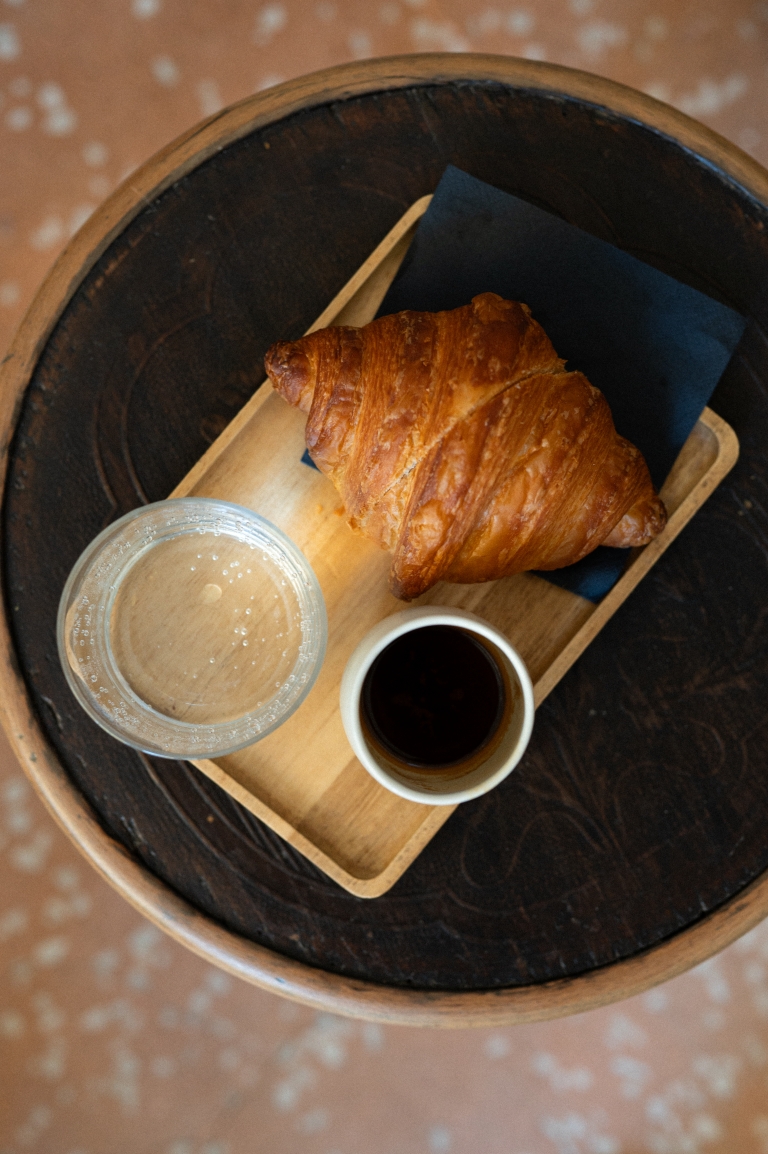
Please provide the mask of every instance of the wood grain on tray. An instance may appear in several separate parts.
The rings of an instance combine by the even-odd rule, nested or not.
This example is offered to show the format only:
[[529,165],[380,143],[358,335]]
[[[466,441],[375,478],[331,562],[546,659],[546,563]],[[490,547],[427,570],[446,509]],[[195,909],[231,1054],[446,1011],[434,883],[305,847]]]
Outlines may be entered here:
[[[350,892],[372,898],[389,889],[456,808],[417,804],[394,796],[373,780],[351,753],[338,712],[339,685],[344,666],[358,642],[378,620],[402,607],[386,587],[390,558],[373,543],[349,531],[334,488],[322,474],[302,464],[306,416],[290,406],[265,382],[172,494],[219,497],[254,509],[284,530],[304,552],[314,568],[325,597],[329,623],[328,650],[317,684],[299,710],[278,730],[256,744],[222,759],[196,761],[197,767]],[[731,428],[707,408],[691,434],[661,492],[670,517],[666,528],[650,545],[633,551],[625,573],[599,606],[529,573],[476,585],[439,585],[419,598],[417,604],[445,604],[471,610],[503,630],[522,655],[531,673],[537,704],[543,700],[737,460],[739,446]],[[426,196],[409,209],[308,331],[336,324],[363,325],[373,318],[408,248],[417,225],[431,198]]]

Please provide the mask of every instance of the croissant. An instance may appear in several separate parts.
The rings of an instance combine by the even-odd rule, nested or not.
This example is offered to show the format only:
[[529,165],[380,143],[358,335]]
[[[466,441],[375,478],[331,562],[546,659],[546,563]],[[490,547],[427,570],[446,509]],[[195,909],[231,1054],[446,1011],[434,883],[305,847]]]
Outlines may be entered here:
[[573,564],[601,544],[624,547],[646,544],[663,529],[667,516],[639,449],[616,433],[608,403],[580,372],[569,372],[526,305],[485,292],[456,310],[433,313],[407,311],[377,319],[361,328],[339,327],[317,331],[295,342],[278,342],[268,350],[264,365],[275,388],[287,401],[309,414],[305,440],[314,463],[338,488],[351,526],[394,553],[389,585],[397,598],[411,601],[440,580],[463,583],[482,582],[532,569],[549,570]]

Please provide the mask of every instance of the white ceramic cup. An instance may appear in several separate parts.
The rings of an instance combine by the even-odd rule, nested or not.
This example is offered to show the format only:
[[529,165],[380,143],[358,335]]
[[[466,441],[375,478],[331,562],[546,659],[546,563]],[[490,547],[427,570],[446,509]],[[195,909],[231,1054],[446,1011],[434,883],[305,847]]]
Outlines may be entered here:
[[[436,606],[425,606],[403,610],[382,620],[364,637],[348,661],[341,681],[340,710],[345,732],[355,754],[366,769],[378,782],[394,793],[413,801],[434,805],[452,805],[478,797],[498,785],[518,764],[527,746],[532,731],[534,715],[533,689],[527,669],[521,657],[503,634],[481,618],[463,610]],[[460,775],[397,766],[367,739],[361,719],[361,697],[366,675],[379,654],[398,638],[409,631],[436,625],[453,626],[476,636],[497,663],[506,684],[511,705],[503,719],[500,739],[490,744],[487,758]]]

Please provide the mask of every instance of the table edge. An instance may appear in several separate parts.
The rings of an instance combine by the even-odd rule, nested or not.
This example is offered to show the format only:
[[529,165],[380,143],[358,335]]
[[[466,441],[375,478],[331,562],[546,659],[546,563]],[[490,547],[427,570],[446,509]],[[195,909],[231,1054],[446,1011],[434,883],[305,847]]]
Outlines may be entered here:
[[[384,1023],[447,1027],[494,1026],[547,1019],[585,1011],[640,993],[702,962],[752,928],[768,914],[768,870],[713,912],[647,951],[581,975],[533,986],[463,992],[411,990],[344,977],[287,957],[225,929],[176,894],[107,833],[50,748],[32,706],[14,648],[5,606],[0,617],[0,721],[24,770],[54,819],[104,878],[145,917],[207,961],[255,985],[316,1008]],[[33,300],[0,367],[0,499],[4,491],[12,441],[24,394],[38,359],[59,317],[96,261],[139,212],[168,187],[235,140],[306,109],[383,90],[452,82],[496,83],[584,101],[661,133],[721,172],[759,203],[768,204],[768,172],[733,144],[669,106],[616,82],[560,66],[494,55],[434,53],[344,64],[290,81],[231,106],[183,134],[140,167],[95,212],[60,255]]]

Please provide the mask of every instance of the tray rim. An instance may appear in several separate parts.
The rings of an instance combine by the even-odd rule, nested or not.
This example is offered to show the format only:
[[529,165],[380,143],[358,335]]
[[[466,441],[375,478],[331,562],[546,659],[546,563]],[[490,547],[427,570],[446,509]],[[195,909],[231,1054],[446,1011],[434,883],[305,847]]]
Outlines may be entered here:
[[[535,707],[541,704],[644,577],[735,464],[739,451],[738,439],[730,426],[706,406],[697,423],[712,432],[718,447],[715,459],[671,516],[661,536],[637,552],[631,564],[534,685]],[[319,868],[346,891],[360,898],[372,899],[383,895],[396,883],[458,807],[424,804],[424,821],[378,875],[364,877],[351,872],[217,763],[217,759],[191,759],[192,764]],[[431,193],[418,199],[410,206],[306,331],[307,335],[334,322],[385,259],[413,232],[432,199]],[[268,379],[261,384],[240,411],[171,493],[171,498],[187,496],[275,392]]]
[[[715,910],[651,947],[601,968],[555,982],[496,990],[424,992],[345,977],[287,957],[230,931],[180,897],[105,832],[87,799],[76,787],[48,743],[32,703],[14,647],[5,603],[0,618],[0,721],[23,770],[54,820],[101,876],[150,921],[205,960],[253,984],[315,1008],[386,1023],[445,1027],[494,1026],[554,1018],[595,1008],[640,993],[709,958],[758,924],[768,913],[768,870],[764,871]],[[99,257],[145,205],[216,152],[253,131],[273,125],[298,112],[373,92],[453,82],[485,82],[543,92],[553,97],[579,100],[609,115],[627,117],[664,136],[722,174],[759,204],[768,205],[768,172],[731,142],[671,107],[617,82],[562,66],[488,54],[429,53],[338,65],[282,84],[225,109],[174,140],[123,182],[67,245],[38,290],[0,367],[0,429],[3,433],[0,484],[4,490],[11,444],[23,397],[39,357],[59,317]]]

